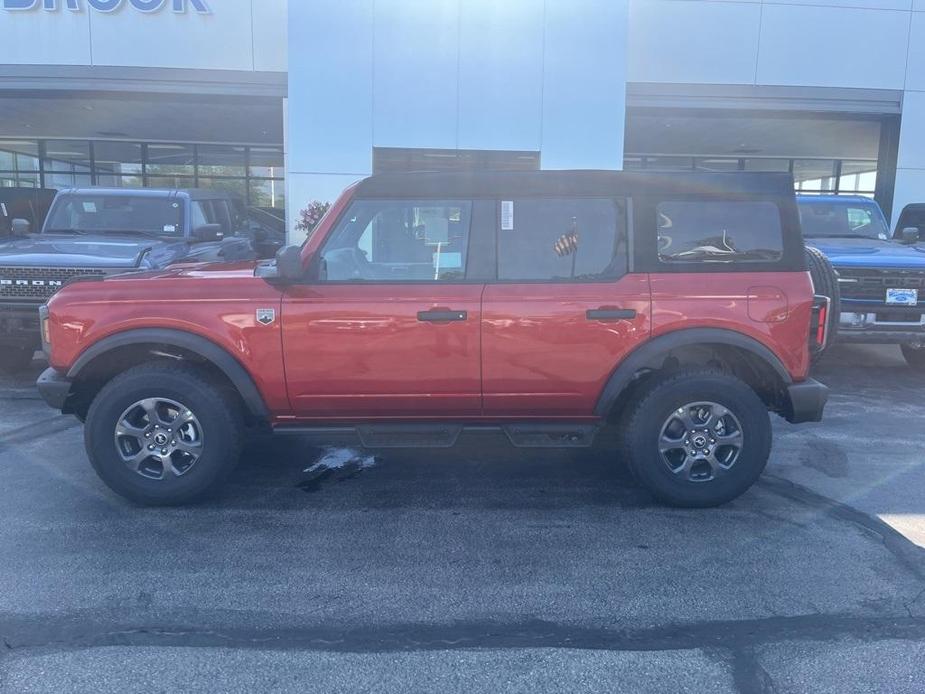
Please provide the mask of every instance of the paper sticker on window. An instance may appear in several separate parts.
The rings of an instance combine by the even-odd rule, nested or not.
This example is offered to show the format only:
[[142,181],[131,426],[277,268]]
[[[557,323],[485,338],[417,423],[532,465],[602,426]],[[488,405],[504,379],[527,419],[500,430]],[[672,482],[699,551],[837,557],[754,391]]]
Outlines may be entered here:
[[84,212],[91,213],[97,213],[97,208],[95,202],[91,201],[84,201],[82,204]]
[[442,252],[433,254],[433,261],[435,269],[439,270],[462,269],[462,254],[459,252]]
[[176,231],[176,225],[166,224],[168,225],[164,225],[163,229],[164,233],[175,233]]
[[501,206],[501,229],[505,231],[510,231],[514,229],[514,201],[502,201]]

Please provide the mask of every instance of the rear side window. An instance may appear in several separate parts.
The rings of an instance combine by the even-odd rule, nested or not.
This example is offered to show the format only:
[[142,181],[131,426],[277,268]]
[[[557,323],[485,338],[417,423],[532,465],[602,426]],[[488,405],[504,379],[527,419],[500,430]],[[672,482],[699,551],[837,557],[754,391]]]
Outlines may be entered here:
[[764,263],[780,261],[783,256],[783,236],[780,213],[777,205],[766,201],[726,201],[684,200],[660,202],[657,206],[658,232],[658,258],[662,263],[677,264],[700,263]]
[[625,217],[622,204],[612,199],[579,198],[509,200],[500,202],[498,234],[498,279],[502,281],[597,281],[619,277],[626,272],[627,260]]

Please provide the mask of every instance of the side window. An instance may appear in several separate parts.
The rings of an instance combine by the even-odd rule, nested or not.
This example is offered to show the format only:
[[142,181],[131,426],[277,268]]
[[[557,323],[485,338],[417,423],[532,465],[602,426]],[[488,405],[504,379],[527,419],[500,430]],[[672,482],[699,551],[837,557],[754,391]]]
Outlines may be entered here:
[[471,206],[469,201],[436,200],[406,201],[386,201],[362,200],[353,203],[330,236],[321,252],[325,267],[325,279],[329,281],[458,281],[464,279],[468,252]]
[[191,204],[191,224],[193,229],[197,228],[210,223],[211,210],[207,209],[204,205],[208,204],[204,201],[193,201]]
[[500,202],[500,222],[498,226],[498,279],[502,281],[596,281],[615,278],[625,274],[628,265],[624,205],[612,199],[600,198],[549,198],[509,200]]
[[658,234],[658,257],[661,262],[673,264],[694,263],[724,263],[775,262],[783,258],[783,237],[779,209],[774,203],[763,201],[665,201],[657,204]]

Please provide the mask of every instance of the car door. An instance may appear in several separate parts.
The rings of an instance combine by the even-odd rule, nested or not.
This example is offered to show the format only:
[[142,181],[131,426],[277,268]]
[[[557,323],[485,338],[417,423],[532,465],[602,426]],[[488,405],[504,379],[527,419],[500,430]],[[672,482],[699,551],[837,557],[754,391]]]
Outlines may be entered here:
[[499,201],[497,220],[497,279],[486,286],[482,307],[483,393],[484,413],[488,416],[551,417],[590,417],[607,379],[619,362],[648,336],[650,328],[650,297],[648,275],[629,272],[627,204],[618,198],[528,198]]
[[475,416],[481,412],[480,354],[480,302],[483,282],[466,280],[472,206],[469,200],[355,200],[343,214],[320,249],[321,280],[286,289],[282,310],[284,358],[291,405],[296,416],[319,419],[352,419],[368,417],[418,417],[445,418]]

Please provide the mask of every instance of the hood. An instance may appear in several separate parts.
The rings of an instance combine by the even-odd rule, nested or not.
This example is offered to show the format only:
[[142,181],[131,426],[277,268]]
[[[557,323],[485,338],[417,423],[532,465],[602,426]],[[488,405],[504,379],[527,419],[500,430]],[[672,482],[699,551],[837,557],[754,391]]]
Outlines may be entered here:
[[[182,239],[168,241],[145,237],[108,235],[92,236],[37,234],[24,237],[20,237],[0,242],[0,265],[34,267],[119,268],[132,269],[138,267],[145,268],[159,265],[183,254],[186,244]],[[144,255],[139,266],[139,257],[146,250],[150,251]]]
[[238,261],[236,262],[179,263],[161,270],[153,270],[146,272],[126,274],[105,278],[106,282],[132,281],[140,279],[179,280],[189,279],[204,280],[214,279],[219,280],[250,278],[254,277],[256,265],[267,261]]
[[809,237],[805,239],[806,245],[815,247],[822,251],[836,267],[865,267],[888,268],[909,267],[925,269],[925,245],[906,245],[893,241],[865,238],[833,238]]

